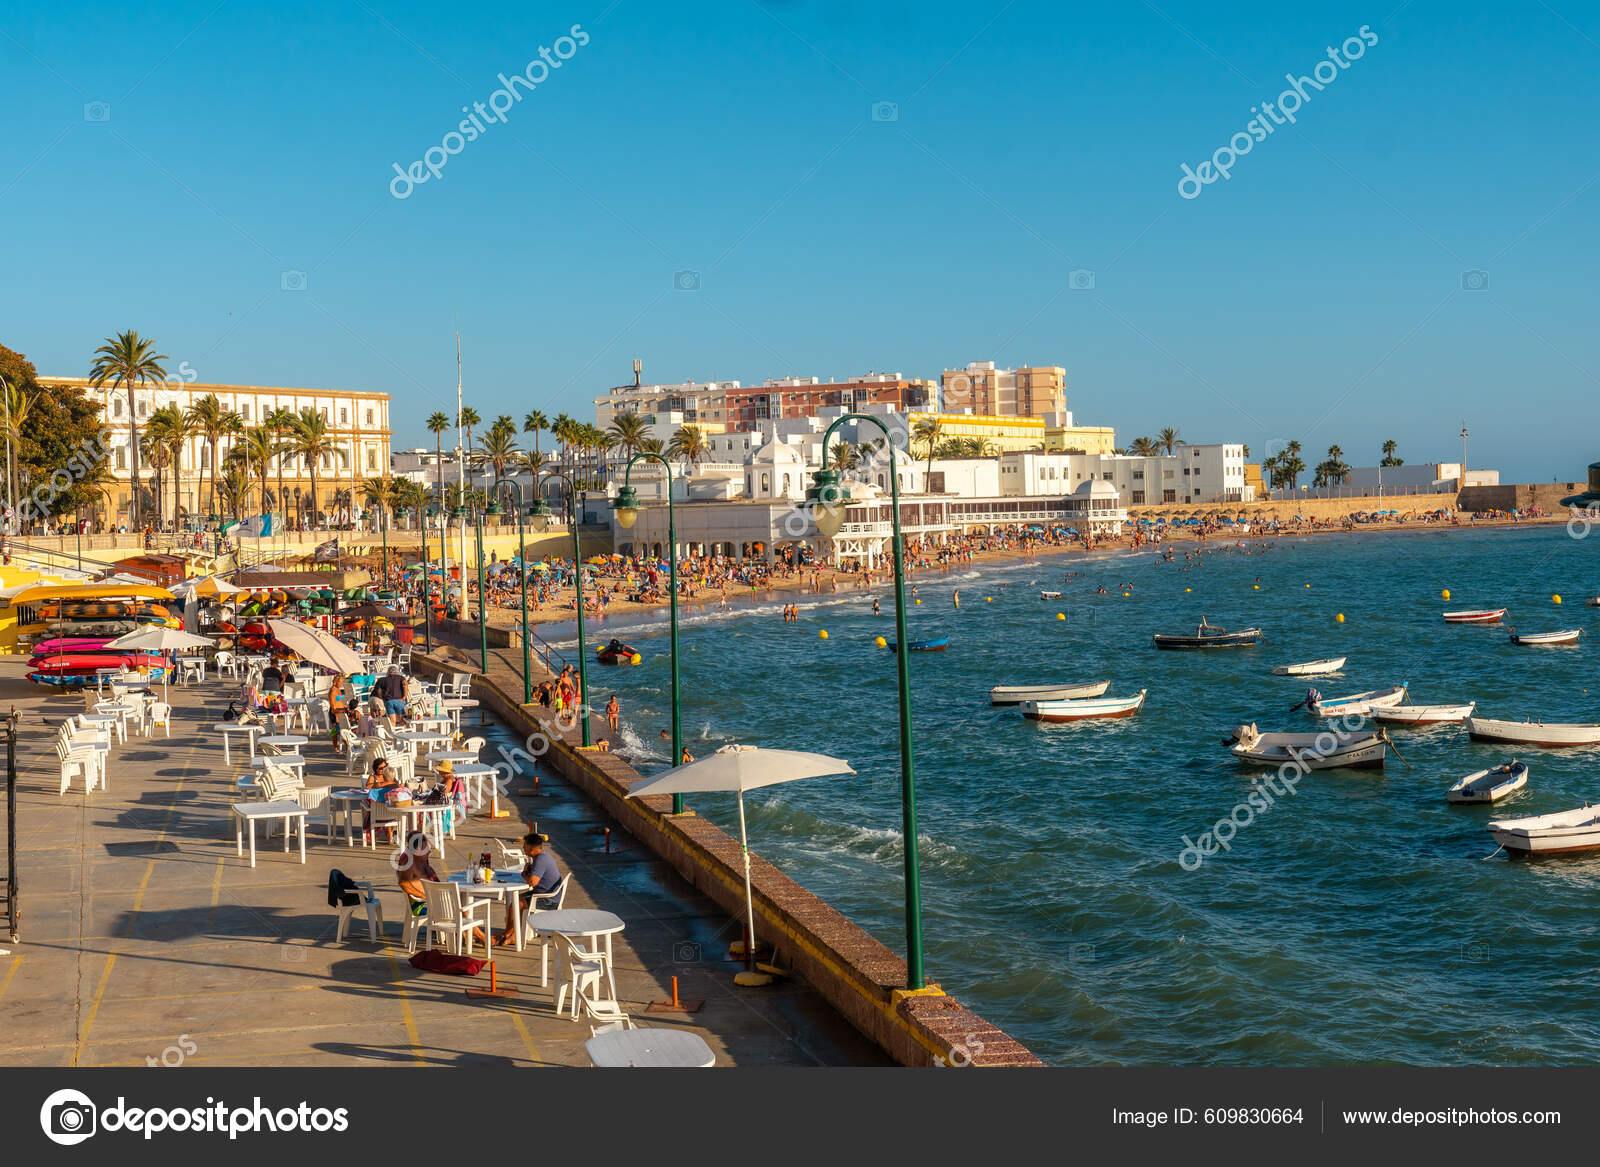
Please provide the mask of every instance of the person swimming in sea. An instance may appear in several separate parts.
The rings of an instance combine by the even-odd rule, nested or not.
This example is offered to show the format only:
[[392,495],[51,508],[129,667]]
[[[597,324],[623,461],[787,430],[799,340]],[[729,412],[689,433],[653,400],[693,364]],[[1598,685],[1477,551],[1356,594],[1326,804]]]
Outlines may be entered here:
[[872,614],[875,616],[881,615],[880,602],[878,598],[874,597],[872,605]]

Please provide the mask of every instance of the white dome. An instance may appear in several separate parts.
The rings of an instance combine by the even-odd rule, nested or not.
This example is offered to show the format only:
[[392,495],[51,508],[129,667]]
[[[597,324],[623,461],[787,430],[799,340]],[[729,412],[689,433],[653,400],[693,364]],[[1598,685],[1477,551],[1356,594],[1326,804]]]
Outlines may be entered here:
[[1083,482],[1073,491],[1073,495],[1096,499],[1117,500],[1120,496],[1115,486],[1110,482],[1103,479],[1088,479]]
[[752,455],[752,463],[768,463],[776,465],[804,465],[803,458],[792,445],[774,440],[763,446]]

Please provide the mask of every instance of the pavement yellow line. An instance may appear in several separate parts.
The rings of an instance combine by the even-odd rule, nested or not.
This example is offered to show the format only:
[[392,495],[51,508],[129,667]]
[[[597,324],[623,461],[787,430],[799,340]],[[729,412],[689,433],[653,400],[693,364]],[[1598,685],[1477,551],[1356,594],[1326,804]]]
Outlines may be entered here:
[[[75,1067],[80,1065],[82,1056],[116,962],[117,953],[109,954],[78,1035],[70,1065]],[[142,902],[157,862],[153,859],[148,862],[130,910],[130,921],[136,918],[142,907]],[[183,789],[195,754],[199,747],[198,741],[184,758],[183,774],[173,788],[174,795]],[[163,841],[171,825],[176,808],[175,803],[169,806],[161,829],[155,839],[157,844]]]
[[541,1060],[530,1033],[518,1012],[512,1010],[508,1012],[531,1060],[537,1063]]
[[18,953],[14,956],[3,979],[0,979],[0,1000],[4,999],[5,994],[20,965],[22,954]]
[[391,952],[386,951],[385,955],[393,973],[403,1019],[412,1053],[418,1065],[427,1065],[421,1050],[420,1040],[409,998],[401,978],[399,966]]
[[210,906],[215,909],[219,904],[224,868],[225,856],[220,856],[217,861],[215,876],[213,883]]

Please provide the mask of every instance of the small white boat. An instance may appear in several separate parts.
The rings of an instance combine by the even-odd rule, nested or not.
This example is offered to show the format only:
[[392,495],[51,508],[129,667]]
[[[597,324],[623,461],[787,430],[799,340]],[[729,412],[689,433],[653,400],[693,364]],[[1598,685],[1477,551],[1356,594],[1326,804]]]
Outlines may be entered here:
[[1323,675],[1337,672],[1344,667],[1347,657],[1329,658],[1301,663],[1278,666],[1272,669],[1272,674],[1282,676],[1310,676]]
[[1091,683],[1029,686],[995,686],[990,691],[990,701],[993,706],[1013,705],[1028,701],[1067,700],[1100,697],[1110,685],[1109,680]]
[[1465,723],[1469,736],[1475,740],[1557,748],[1576,747],[1600,744],[1600,724],[1578,723],[1547,723],[1528,720],[1522,722],[1477,718],[1468,718]]
[[1462,705],[1399,705],[1387,707],[1374,707],[1369,714],[1374,720],[1385,723],[1408,725],[1425,725],[1462,722],[1471,716],[1475,709],[1475,702]]
[[1586,602],[1587,606],[1600,607],[1600,596],[1590,597]]
[[1312,715],[1318,717],[1335,717],[1347,714],[1366,715],[1376,709],[1400,705],[1407,697],[1407,687],[1403,684],[1389,689],[1369,691],[1348,696],[1335,698],[1324,698],[1317,689],[1309,690],[1304,704]]
[[1045,701],[1025,701],[1021,703],[1021,713],[1025,719],[1046,722],[1066,722],[1129,717],[1137,713],[1143,706],[1147,690],[1141,690],[1134,697],[1107,698],[1103,697],[1084,699]]
[[1311,733],[1260,733],[1254,723],[1237,727],[1232,738],[1231,752],[1243,763],[1273,768],[1294,762],[1308,770],[1343,768],[1383,768],[1389,740],[1382,731],[1367,731],[1355,733],[1333,730]]
[[1474,624],[1490,624],[1499,623],[1507,612],[1506,608],[1492,609],[1464,610],[1443,613],[1444,621],[1451,623]]
[[1041,590],[1040,595],[1040,599],[1060,599],[1063,594],[1061,591],[1046,590]]
[[1521,646],[1543,646],[1573,644],[1580,639],[1581,629],[1569,629],[1547,633],[1525,634],[1511,633],[1509,638],[1513,644]]
[[1510,763],[1469,774],[1452,785],[1447,792],[1447,801],[1454,803],[1493,803],[1527,784],[1528,766],[1513,759]]
[[1502,847],[1514,853],[1546,855],[1591,851],[1600,849],[1600,807],[1587,805],[1576,809],[1544,815],[1491,821],[1486,827]]

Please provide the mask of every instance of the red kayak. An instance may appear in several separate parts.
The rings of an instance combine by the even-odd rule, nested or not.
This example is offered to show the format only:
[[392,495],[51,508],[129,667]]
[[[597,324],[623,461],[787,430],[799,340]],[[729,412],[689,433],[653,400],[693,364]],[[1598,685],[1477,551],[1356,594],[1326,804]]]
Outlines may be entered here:
[[101,648],[115,637],[82,638],[64,637],[52,639],[35,644],[32,651],[35,656],[42,656],[60,653],[75,653],[92,652]]
[[97,669],[121,667],[128,669],[151,668],[161,668],[165,666],[165,659],[158,654],[113,652],[96,653],[88,652],[60,653],[35,656],[29,660],[28,665],[35,672],[46,675],[57,674],[93,674]]

